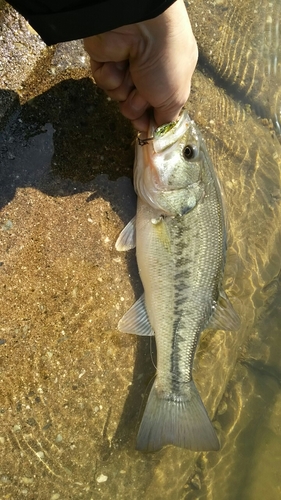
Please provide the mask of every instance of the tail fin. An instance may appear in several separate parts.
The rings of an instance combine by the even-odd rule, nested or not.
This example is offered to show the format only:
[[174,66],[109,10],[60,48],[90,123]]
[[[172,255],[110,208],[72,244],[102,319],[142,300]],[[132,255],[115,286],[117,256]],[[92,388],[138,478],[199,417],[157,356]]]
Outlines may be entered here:
[[218,450],[220,447],[218,439],[198,392],[192,380],[188,389],[188,395],[170,397],[165,399],[159,396],[155,387],[155,382],[152,387],[138,433],[136,449],[140,451],[156,451],[169,444],[176,446],[186,448],[195,451],[205,451]]

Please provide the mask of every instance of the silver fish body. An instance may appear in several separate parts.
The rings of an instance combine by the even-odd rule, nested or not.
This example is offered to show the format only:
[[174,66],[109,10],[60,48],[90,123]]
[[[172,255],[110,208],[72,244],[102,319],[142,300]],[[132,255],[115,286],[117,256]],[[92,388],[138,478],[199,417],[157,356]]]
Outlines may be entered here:
[[156,378],[150,393],[137,438],[137,449],[144,451],[155,451],[168,443],[194,450],[215,450],[219,448],[219,442],[192,378],[192,365],[201,332],[208,327],[237,328],[239,320],[221,287],[222,283],[226,246],[226,236],[225,217],[219,184],[204,142],[194,123],[190,119],[187,112],[183,111],[178,123],[150,130],[154,140],[142,146],[137,146],[134,181],[138,199],[136,219],[127,232],[124,228],[117,243],[117,248],[122,250],[122,242],[126,241],[127,248],[135,245],[140,276],[144,287],[144,294],[122,319],[119,324],[119,330],[144,335],[155,334],[157,349],[157,371]]

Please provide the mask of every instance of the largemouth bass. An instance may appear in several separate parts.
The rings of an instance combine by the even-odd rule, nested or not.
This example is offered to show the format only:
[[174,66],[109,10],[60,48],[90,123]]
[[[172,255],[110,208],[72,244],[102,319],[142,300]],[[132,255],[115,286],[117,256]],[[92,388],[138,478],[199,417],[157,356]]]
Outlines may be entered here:
[[127,250],[136,246],[137,262],[145,293],[119,322],[118,328],[123,332],[145,335],[155,335],[157,350],[157,371],[155,380],[148,399],[138,434],[136,449],[144,451],[156,451],[169,444],[194,450],[219,450],[219,441],[192,378],[192,366],[197,345],[202,331],[207,328],[238,329],[239,319],[222,288],[222,282],[226,249],[226,225],[220,187],[203,138],[184,109],[178,121],[156,128],[152,120],[148,132],[149,140],[140,135],[137,143],[134,171],[134,186],[138,197],[136,217],[123,229],[116,243],[117,250]]

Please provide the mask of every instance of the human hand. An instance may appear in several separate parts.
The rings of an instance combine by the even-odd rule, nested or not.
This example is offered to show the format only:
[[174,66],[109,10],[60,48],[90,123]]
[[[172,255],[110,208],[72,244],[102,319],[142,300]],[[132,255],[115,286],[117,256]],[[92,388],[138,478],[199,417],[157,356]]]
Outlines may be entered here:
[[102,34],[84,39],[84,45],[91,58],[91,67],[93,76],[98,86],[104,90],[113,100],[119,101],[120,110],[123,115],[132,121],[133,126],[140,131],[147,131],[151,107],[153,109],[155,121],[158,126],[177,119],[182,107],[188,98],[190,92],[191,78],[197,62],[198,50],[183,0],[177,0],[164,13],[153,19],[135,24],[124,26]]

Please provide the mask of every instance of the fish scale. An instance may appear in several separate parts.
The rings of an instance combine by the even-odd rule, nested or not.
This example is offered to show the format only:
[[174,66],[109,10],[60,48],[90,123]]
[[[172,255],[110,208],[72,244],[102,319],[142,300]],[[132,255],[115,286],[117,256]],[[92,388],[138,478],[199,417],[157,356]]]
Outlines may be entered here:
[[136,152],[134,183],[138,198],[136,218],[122,232],[116,244],[116,249],[123,250],[136,244],[136,250],[139,272],[144,288],[144,294],[119,322],[119,330],[126,332],[147,335],[155,334],[157,353],[157,368],[156,377],[147,402],[137,438],[137,449],[144,451],[155,451],[168,444],[184,447],[194,450],[215,450],[219,448],[219,442],[192,378],[193,361],[201,333],[206,327],[232,329],[239,327],[239,320],[222,288],[226,246],[226,234],[225,219],[219,183],[201,135],[184,110],[179,121],[171,125],[149,130],[148,136],[153,137],[153,141],[142,141],[142,145],[137,145]]
[[[212,313],[211,309],[213,302],[218,300],[218,289],[221,283],[225,246],[223,235],[224,229],[224,220],[222,210],[220,210],[221,198],[218,184],[214,176],[209,175],[205,182],[207,191],[202,202],[193,211],[186,215],[163,219],[162,224],[166,224],[170,235],[174,265],[170,276],[166,281],[174,290],[169,296],[174,294],[173,311],[173,334],[172,341],[173,347],[167,349],[170,360],[170,373],[176,373],[178,379],[185,380],[191,380],[191,367],[200,332],[206,327]],[[162,353],[164,332],[168,330],[166,335],[170,336],[166,318],[159,318],[159,324],[153,328],[162,332],[160,345],[157,344],[158,359],[162,360],[165,367],[163,374],[167,373],[166,353]],[[162,260],[162,267],[157,266],[157,262],[150,262],[151,282],[150,287],[155,283],[159,283],[159,273],[162,274],[162,268],[168,264]],[[137,250],[139,269],[142,267],[140,255],[144,255],[150,250],[140,246]],[[177,346],[176,340],[181,334],[183,330],[186,346]],[[172,303],[162,294],[161,299],[165,308],[172,307]],[[206,289],[209,296],[200,297]],[[155,252],[157,256],[162,250],[158,247]],[[188,298],[187,289],[193,296]],[[180,330],[178,328],[179,321],[181,321]],[[195,292],[196,300],[192,299]],[[213,216],[214,211],[216,215],[216,220]],[[178,352],[183,353],[178,357]],[[170,254],[166,257],[170,260]],[[149,213],[147,219],[149,224]],[[210,264],[206,267],[206,262]]]

